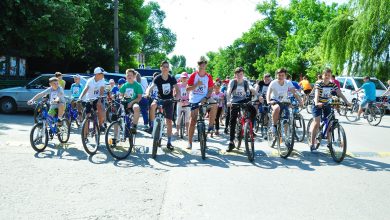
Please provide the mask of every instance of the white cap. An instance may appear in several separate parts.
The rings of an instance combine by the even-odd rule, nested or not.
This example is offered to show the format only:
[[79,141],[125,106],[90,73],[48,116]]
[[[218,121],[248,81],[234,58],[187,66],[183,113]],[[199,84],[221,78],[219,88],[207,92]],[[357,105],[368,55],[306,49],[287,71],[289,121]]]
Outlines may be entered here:
[[110,83],[115,83],[114,79],[110,79],[109,82]]
[[107,73],[104,69],[100,67],[96,67],[94,70],[94,74],[96,75],[97,74],[104,73],[102,74]]
[[81,76],[78,74],[77,74],[72,77],[74,78],[79,78],[80,80]]

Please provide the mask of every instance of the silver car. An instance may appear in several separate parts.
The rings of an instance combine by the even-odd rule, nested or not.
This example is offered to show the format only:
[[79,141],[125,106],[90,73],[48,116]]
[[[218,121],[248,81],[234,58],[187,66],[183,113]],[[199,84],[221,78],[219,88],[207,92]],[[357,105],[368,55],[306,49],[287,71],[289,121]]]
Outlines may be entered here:
[[[52,74],[42,74],[33,80],[29,82],[26,86],[22,87],[15,87],[3,89],[0,90],[0,112],[9,114],[17,112],[15,111],[27,110],[31,110],[35,107],[27,105],[27,101],[29,100],[37,94],[41,92],[45,89],[49,87],[49,78],[55,76]],[[66,82],[65,89],[65,94],[68,98],[71,95],[70,90],[71,84],[74,83],[74,78],[75,74],[62,74],[63,78]],[[80,84],[84,87],[89,76],[81,76]]]

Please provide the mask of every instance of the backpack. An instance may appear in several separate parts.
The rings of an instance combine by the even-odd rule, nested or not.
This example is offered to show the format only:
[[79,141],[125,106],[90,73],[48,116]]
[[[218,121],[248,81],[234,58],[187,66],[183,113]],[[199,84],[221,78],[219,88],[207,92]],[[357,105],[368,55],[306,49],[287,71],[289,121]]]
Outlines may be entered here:
[[[248,92],[250,93],[249,89],[249,85],[247,80],[244,80],[244,89],[247,94],[248,94]],[[232,93],[237,87],[237,80],[233,80],[233,84],[232,88],[230,92]]]

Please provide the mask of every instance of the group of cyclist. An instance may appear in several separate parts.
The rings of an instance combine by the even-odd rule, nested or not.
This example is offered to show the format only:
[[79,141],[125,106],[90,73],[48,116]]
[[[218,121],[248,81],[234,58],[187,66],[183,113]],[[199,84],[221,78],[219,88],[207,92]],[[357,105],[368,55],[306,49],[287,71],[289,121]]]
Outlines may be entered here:
[[[313,123],[309,129],[312,133],[317,130],[320,125],[321,117],[327,117],[331,111],[331,106],[326,104],[333,96],[341,97],[347,105],[351,105],[341,92],[339,87],[330,69],[325,69],[312,89],[306,75],[300,83],[291,80],[286,69],[282,68],[276,71],[276,79],[272,80],[271,75],[267,73],[256,85],[251,85],[250,81],[246,79],[244,70],[241,66],[234,70],[234,79],[218,80],[214,82],[212,75],[206,72],[207,60],[202,59],[198,61],[198,70],[190,75],[183,71],[178,81],[169,73],[170,65],[168,61],[161,62],[160,67],[161,73],[155,73],[152,83],[148,86],[145,80],[133,69],[126,69],[125,79],[120,79],[117,86],[114,81],[110,80],[109,99],[120,99],[126,103],[125,107],[133,113],[131,132],[136,133],[140,115],[142,114],[148,133],[153,131],[155,115],[158,104],[161,100],[165,118],[167,142],[166,147],[173,151],[172,136],[178,134],[177,129],[173,133],[173,119],[176,111],[176,125],[178,129],[180,113],[185,110],[185,131],[188,136],[188,142],[187,149],[192,149],[194,134],[198,117],[199,107],[201,103],[213,103],[208,108],[208,133],[219,135],[221,115],[226,116],[225,133],[229,135],[229,143],[226,151],[231,152],[235,147],[234,140],[236,135],[236,127],[237,119],[240,109],[238,104],[254,100],[249,106],[250,118],[254,123],[256,115],[264,112],[265,106],[269,106],[272,117],[269,129],[271,133],[276,133],[276,126],[282,111],[286,113],[285,117],[289,117],[289,104],[293,100],[297,101],[301,107],[310,94],[314,94],[312,110]],[[104,77],[105,72],[103,68],[97,66],[94,70],[94,76],[87,80],[85,87],[80,84],[80,75],[74,76],[74,82],[71,86],[71,97],[74,101],[74,106],[80,111],[84,108],[87,116],[93,108],[97,113],[100,130],[104,131],[105,113],[104,100],[107,95]],[[64,83],[59,72],[49,80],[50,87],[32,98],[27,103],[31,104],[36,100],[47,95],[49,96],[50,106],[49,114],[53,115],[58,114],[60,127],[65,107]],[[359,117],[362,112],[362,108],[369,101],[375,100],[375,86],[367,76],[363,85],[357,92],[363,89],[366,95],[359,110]],[[315,134],[312,134],[310,142],[310,150],[315,152]],[[96,101],[86,103],[85,108],[79,103],[84,99]]]

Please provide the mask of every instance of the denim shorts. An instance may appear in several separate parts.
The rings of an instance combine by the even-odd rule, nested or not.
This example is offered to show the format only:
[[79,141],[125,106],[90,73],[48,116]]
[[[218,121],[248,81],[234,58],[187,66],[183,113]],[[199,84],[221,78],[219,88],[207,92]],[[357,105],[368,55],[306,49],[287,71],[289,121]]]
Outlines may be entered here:
[[321,116],[323,117],[321,118],[324,118],[328,116],[331,112],[331,106],[328,105],[320,107],[314,105],[310,106],[312,107],[312,114],[314,118]]

